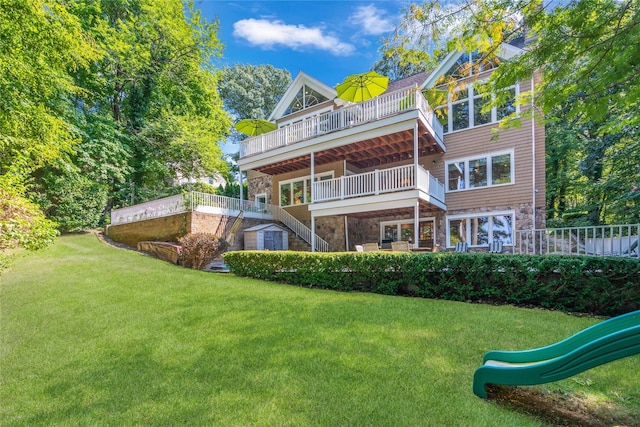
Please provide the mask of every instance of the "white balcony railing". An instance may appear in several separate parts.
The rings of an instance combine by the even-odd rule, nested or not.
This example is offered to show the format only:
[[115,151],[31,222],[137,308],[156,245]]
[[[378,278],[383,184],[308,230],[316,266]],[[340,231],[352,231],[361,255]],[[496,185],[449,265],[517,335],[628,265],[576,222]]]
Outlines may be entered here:
[[385,118],[407,110],[417,109],[423,113],[428,123],[434,131],[436,138],[442,141],[443,129],[422,93],[416,88],[408,88],[382,95],[373,99],[359,103],[295,123],[265,134],[248,138],[240,142],[240,157],[242,158],[296,143],[306,139]]
[[547,229],[525,230],[516,231],[516,244],[513,252],[523,254],[539,254],[613,256],[620,256],[640,259],[640,223],[631,225],[617,225],[563,228]]
[[394,192],[417,188],[422,190],[438,200],[444,203],[444,185],[441,183],[426,170],[419,166],[416,180],[415,165],[405,165],[386,169],[377,170],[360,174],[339,177],[333,179],[314,182],[313,187],[314,203]]
[[180,194],[119,209],[112,210],[111,215],[111,224],[115,225],[139,221],[173,215],[187,211],[188,209],[184,202],[184,195]]

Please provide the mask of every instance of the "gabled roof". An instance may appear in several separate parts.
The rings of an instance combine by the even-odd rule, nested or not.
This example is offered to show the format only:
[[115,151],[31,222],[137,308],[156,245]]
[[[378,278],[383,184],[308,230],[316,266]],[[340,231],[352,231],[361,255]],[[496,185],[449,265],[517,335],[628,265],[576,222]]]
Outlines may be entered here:
[[318,80],[302,71],[300,71],[280,100],[267,120],[274,121],[282,117],[289,106],[294,100],[303,85],[305,85],[311,88],[327,98],[328,99],[334,99],[337,95],[335,89]]
[[[461,51],[451,51],[444,59],[428,76],[421,84],[422,89],[434,87],[436,81],[452,67],[465,52]],[[506,60],[510,59],[525,52],[524,50],[509,43],[502,43],[495,55]]]
[[270,223],[268,224],[261,224],[245,229],[244,232],[267,230],[272,229],[282,231],[286,231],[285,229],[277,225],[277,224]]

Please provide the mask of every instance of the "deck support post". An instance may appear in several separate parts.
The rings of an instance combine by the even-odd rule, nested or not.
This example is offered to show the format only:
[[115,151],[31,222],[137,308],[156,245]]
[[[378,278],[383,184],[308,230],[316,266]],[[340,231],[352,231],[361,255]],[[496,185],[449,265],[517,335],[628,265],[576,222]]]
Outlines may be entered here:
[[311,243],[311,252],[315,252],[316,250],[316,243],[315,224],[315,216],[312,211],[311,216]]
[[[418,170],[419,164],[418,160],[419,150],[418,125],[418,121],[416,120],[413,133],[414,139],[414,148],[413,157],[414,161],[413,182],[414,188],[418,189]],[[419,247],[419,234],[420,202],[418,198],[414,207],[414,244],[416,248]]]

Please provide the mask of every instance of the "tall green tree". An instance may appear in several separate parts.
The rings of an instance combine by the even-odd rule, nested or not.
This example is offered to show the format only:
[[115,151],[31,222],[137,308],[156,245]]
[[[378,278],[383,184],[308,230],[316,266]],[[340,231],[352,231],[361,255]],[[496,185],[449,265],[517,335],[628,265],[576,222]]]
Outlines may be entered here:
[[160,197],[172,192],[173,181],[179,177],[198,177],[226,171],[226,166],[219,144],[227,135],[231,121],[217,92],[219,73],[213,66],[214,59],[221,55],[222,46],[217,37],[217,22],[207,22],[191,3],[174,0],[79,0],[68,3],[68,7],[94,42],[99,55],[90,62],[89,67],[72,72],[74,83],[83,89],[70,100],[74,108],[73,124],[79,142],[72,153],[38,173],[40,199],[47,212],[66,230],[98,225],[111,208]]
[[290,72],[285,69],[276,68],[271,65],[235,64],[231,67],[225,67],[219,87],[220,94],[224,101],[226,109],[234,115],[238,120],[247,119],[266,119],[271,113],[292,81]]
[[49,243],[56,232],[54,223],[45,219],[41,211],[26,198],[26,191],[30,188],[32,175],[37,170],[58,161],[70,152],[77,141],[73,124],[74,105],[69,100],[83,91],[75,82],[71,73],[86,69],[90,62],[99,57],[90,37],[83,31],[80,21],[67,9],[67,2],[52,0],[8,0],[0,2],[0,107],[0,254],[4,249],[21,246],[31,249],[39,248]]
[[[218,88],[226,109],[237,121],[244,119],[266,119],[273,111],[292,81],[289,70],[276,68],[271,65],[255,65],[238,63],[230,67],[223,68],[222,76]],[[239,152],[227,158],[228,166],[228,172],[225,176],[227,183],[225,187],[219,189],[218,194],[233,197],[239,197],[240,187],[236,178],[239,171],[237,164]],[[227,143],[234,144],[246,137],[233,129]]]

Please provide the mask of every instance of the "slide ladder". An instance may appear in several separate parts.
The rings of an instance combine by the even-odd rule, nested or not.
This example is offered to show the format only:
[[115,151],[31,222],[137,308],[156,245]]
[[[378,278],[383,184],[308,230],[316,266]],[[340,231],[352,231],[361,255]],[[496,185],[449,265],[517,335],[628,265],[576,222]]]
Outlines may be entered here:
[[520,385],[531,385],[547,383],[567,378],[597,366],[640,353],[640,310],[609,319],[589,327],[562,341],[545,347],[521,351],[488,351],[483,358],[483,365],[475,370],[473,384],[473,391],[478,397],[487,398],[485,384]]

